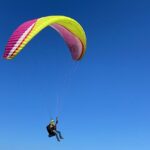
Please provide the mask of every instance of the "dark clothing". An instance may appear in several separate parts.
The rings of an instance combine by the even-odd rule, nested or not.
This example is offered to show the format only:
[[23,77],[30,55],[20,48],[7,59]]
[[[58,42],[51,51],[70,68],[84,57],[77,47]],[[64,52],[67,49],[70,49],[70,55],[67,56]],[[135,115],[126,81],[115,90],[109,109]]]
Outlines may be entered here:
[[59,141],[61,140],[59,139],[63,139],[63,138],[60,131],[56,130],[54,132],[58,142]]
[[55,136],[55,132],[54,134],[53,129],[50,128],[50,125],[49,125],[46,127],[49,134],[50,135]]
[[59,141],[61,140],[59,139],[63,139],[63,138],[60,131],[57,130],[57,127],[58,121],[57,119],[55,124],[50,124],[46,127],[49,134],[48,136],[50,136],[48,137],[56,136],[58,142]]
[[47,130],[49,134],[54,134],[53,130],[54,131],[58,129],[57,128],[58,121],[57,119],[55,125],[52,125],[50,128],[50,123],[47,127]]

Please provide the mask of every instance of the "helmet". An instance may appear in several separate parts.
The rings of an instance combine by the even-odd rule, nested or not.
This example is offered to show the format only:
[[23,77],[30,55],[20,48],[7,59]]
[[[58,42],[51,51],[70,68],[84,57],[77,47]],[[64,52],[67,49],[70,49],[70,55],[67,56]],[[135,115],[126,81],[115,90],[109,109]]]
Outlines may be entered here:
[[56,121],[52,120],[51,119],[50,124],[54,124],[55,122]]

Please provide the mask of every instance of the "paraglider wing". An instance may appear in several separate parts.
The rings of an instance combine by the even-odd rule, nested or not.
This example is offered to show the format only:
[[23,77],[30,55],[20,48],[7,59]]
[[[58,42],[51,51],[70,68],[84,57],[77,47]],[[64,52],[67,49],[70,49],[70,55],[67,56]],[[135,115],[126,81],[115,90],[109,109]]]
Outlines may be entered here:
[[6,59],[11,59],[15,57],[30,41],[33,37],[35,37],[40,31],[49,26],[50,26],[54,29],[61,35],[68,46],[70,50],[72,57],[75,60],[80,60],[85,52],[86,48],[86,36],[84,31],[80,24],[78,22],[71,18],[63,16],[50,16],[46,17],[43,17],[41,18],[28,21],[19,26],[11,36],[9,39],[7,44],[5,50],[3,57]]

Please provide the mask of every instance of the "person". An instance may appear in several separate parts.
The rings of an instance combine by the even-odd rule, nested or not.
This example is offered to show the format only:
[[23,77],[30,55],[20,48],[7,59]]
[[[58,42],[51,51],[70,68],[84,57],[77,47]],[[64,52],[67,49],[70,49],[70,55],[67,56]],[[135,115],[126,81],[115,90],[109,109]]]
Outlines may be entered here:
[[57,141],[60,141],[60,139],[64,139],[63,138],[60,131],[57,130],[58,118],[57,116],[56,119],[56,124],[55,121],[52,119],[47,127],[47,130],[49,134],[48,136],[51,137],[56,136]]

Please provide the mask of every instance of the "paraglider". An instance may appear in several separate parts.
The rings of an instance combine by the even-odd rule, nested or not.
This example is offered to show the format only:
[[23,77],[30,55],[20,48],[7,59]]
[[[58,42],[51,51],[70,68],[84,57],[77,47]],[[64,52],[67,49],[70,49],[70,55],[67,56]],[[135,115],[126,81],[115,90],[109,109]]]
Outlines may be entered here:
[[46,127],[49,134],[48,136],[51,137],[56,136],[57,141],[61,142],[60,141],[60,139],[64,139],[62,136],[61,132],[57,130],[58,118],[57,116],[56,119],[56,124],[55,121],[52,119],[47,127]]
[[[82,27],[78,22],[73,19],[69,17],[63,16],[46,16],[48,17],[44,17],[36,19],[35,19],[25,22],[18,27],[13,33],[10,37],[7,44],[5,48],[5,51],[3,57],[6,59],[13,59],[31,40],[33,38],[41,31],[45,28],[50,26],[51,27],[55,30],[61,35],[68,47],[72,56],[73,60],[81,60],[86,50],[86,36],[84,31]],[[56,136],[57,140],[60,141],[60,139],[63,139],[61,132],[57,130],[58,119],[57,117],[56,122],[53,119],[47,127],[47,130],[49,134],[49,137]]]
[[63,16],[49,16],[47,17],[43,17],[38,19],[34,19],[26,22],[20,25],[14,32],[10,37],[7,44],[5,48],[5,51],[3,57],[6,59],[11,59],[15,57],[31,40],[34,37],[41,31],[45,28],[49,26],[50,26],[54,29],[61,35],[68,46],[70,50],[72,57],[75,60],[80,60],[83,56],[85,52],[86,48],[86,36],[84,31],[80,24],[78,22],[71,18]]

